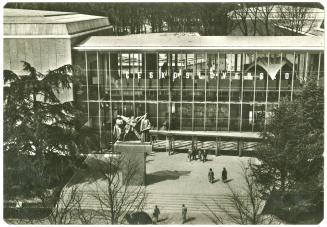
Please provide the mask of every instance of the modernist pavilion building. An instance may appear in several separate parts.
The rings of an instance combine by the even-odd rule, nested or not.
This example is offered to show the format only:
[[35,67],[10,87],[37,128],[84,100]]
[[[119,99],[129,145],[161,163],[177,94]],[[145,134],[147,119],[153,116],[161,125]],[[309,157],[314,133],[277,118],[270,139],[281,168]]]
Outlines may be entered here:
[[[117,115],[138,116],[149,113],[153,128],[152,133],[160,133],[195,136],[208,135],[216,138],[223,133],[232,138],[258,138],[257,134],[268,122],[273,109],[286,96],[292,99],[297,90],[303,85],[308,77],[314,77],[322,87],[324,80],[324,38],[316,36],[201,36],[192,33],[184,34],[163,33],[159,34],[145,34],[122,36],[110,36],[110,26],[107,18],[50,12],[25,15],[28,10],[23,11],[11,10],[7,20],[5,10],[4,59],[4,68],[17,70],[19,60],[27,60],[38,69],[46,70],[61,66],[55,63],[56,62],[71,63],[81,67],[80,79],[81,85],[76,93],[85,106],[85,118],[88,125],[92,127],[99,133],[103,148],[110,144],[113,126]],[[25,14],[24,21],[12,19]],[[25,48],[33,49],[20,55],[20,51]],[[160,131],[165,123],[169,129]],[[30,30],[29,24],[38,29]],[[40,17],[37,21],[31,15]],[[38,42],[42,44],[44,48],[40,48]],[[22,55],[26,59],[19,59]],[[59,48],[61,52],[56,54]],[[55,59],[54,64],[49,65]]]
[[206,37],[193,34],[169,34],[144,34],[119,37],[111,36],[92,36],[73,48],[77,56],[74,63],[80,65],[85,73],[82,78],[83,90],[82,94],[87,110],[87,117],[91,126],[98,129],[101,136],[106,141],[110,139],[112,124],[116,115],[133,116],[138,116],[148,112],[154,129],[153,133],[167,123],[168,130],[190,132],[218,132],[223,131],[246,132],[258,132],[266,125],[274,107],[287,95],[291,100],[295,93],[308,78],[313,76],[319,84],[323,85],[324,70],[323,37],[294,36],[290,37],[281,36],[277,37],[259,36],[228,37],[224,36]]

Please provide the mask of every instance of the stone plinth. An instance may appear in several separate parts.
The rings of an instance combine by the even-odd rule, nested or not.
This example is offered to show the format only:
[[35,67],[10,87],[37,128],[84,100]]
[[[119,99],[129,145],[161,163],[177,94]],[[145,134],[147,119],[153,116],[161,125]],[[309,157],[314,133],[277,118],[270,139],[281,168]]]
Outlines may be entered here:
[[[152,145],[149,143],[142,143],[138,141],[129,141],[125,142],[116,142],[114,146],[114,151],[121,154],[123,162],[122,169],[123,183],[130,179],[128,185],[145,185],[146,171],[146,154],[152,152]],[[132,178],[131,176],[132,173]]]

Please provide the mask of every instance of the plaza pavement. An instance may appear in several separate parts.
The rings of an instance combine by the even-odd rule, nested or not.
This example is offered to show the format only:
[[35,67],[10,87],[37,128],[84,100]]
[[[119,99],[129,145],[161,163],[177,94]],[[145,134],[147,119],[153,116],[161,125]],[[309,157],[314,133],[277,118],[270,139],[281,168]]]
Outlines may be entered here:
[[[195,160],[189,161],[186,153],[179,153],[169,156],[167,152],[153,152],[146,157],[147,189],[148,197],[145,211],[151,214],[155,205],[157,205],[161,211],[162,220],[160,224],[181,224],[181,207],[184,203],[188,209],[188,219],[187,224],[215,224],[210,218],[212,216],[208,208],[221,217],[227,216],[216,203],[230,211],[235,210],[231,201],[228,196],[231,194],[227,184],[221,181],[221,172],[224,166],[228,172],[229,186],[243,194],[244,180],[242,166],[247,167],[249,161],[256,162],[255,158],[232,156],[220,156],[208,155],[206,162]],[[211,184],[208,181],[208,172],[211,167],[215,174],[215,183]],[[224,223],[230,223],[225,217]]]
[[[231,201],[228,197],[229,191],[227,184],[221,181],[221,172],[224,166],[228,172],[229,185],[242,193],[244,182],[241,165],[247,166],[249,160],[255,161],[255,158],[232,156],[220,156],[208,155],[206,163],[199,160],[189,161],[186,153],[177,153],[169,156],[167,152],[151,152],[146,158],[146,186],[147,198],[144,210],[151,216],[155,205],[158,205],[161,212],[159,224],[181,224],[181,208],[184,203],[188,209],[188,219],[187,224],[214,224],[210,218],[211,214],[208,208],[220,216],[225,216],[218,204],[228,210],[233,210],[233,205]],[[89,169],[78,173],[74,176],[66,187],[66,191],[74,185],[78,185],[80,192],[83,196],[83,200],[81,206],[85,209],[98,209],[99,205],[94,196],[97,191],[105,186],[104,180]],[[85,162],[90,166],[96,166],[96,160],[105,155],[98,155],[96,156],[89,156]],[[211,185],[208,181],[208,174],[209,168],[212,168],[215,174],[216,182]]]
[[[215,195],[227,194],[228,188],[221,180],[221,172],[224,166],[227,169],[228,177],[231,181],[229,183],[231,187],[236,187],[244,185],[244,179],[242,176],[242,165],[247,166],[248,162],[252,159],[248,157],[228,156],[220,156],[208,155],[206,163],[199,160],[195,160],[189,161],[186,153],[177,153],[170,156],[165,152],[153,152],[146,157],[147,191],[150,193],[177,194]],[[211,185],[208,181],[208,172],[211,167],[214,171],[215,177],[218,181]]]

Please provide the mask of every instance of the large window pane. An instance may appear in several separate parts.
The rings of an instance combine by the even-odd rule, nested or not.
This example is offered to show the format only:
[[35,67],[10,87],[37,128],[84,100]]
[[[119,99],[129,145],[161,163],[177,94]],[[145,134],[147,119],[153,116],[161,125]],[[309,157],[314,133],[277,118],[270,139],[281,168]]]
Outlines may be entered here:
[[239,131],[240,129],[240,104],[231,104],[230,107],[230,131]]
[[182,97],[183,101],[192,101],[193,99],[193,78],[194,72],[193,74],[194,62],[194,54],[187,54],[185,55],[186,61],[186,68],[183,74],[183,76],[184,76],[182,85],[183,85],[182,93]]
[[283,60],[281,59],[281,55],[278,51],[278,53],[271,53],[269,56],[269,63],[266,67],[266,71],[268,83],[268,101],[278,101],[279,89],[279,84],[280,70],[283,64]]
[[112,88],[111,92],[112,100],[122,100],[121,76],[120,75],[119,65],[118,62],[120,62],[120,54],[116,53],[111,53],[110,56],[110,63],[111,87]]
[[180,120],[181,107],[180,103],[172,103],[171,106],[171,125],[170,130],[180,130],[180,122],[181,118]]
[[96,53],[89,53],[87,54],[88,74],[89,94],[89,99],[92,100],[98,100],[98,85],[97,66],[97,58]]
[[121,56],[121,74],[122,80],[121,78],[122,86],[123,100],[133,101],[133,78],[132,74],[133,68],[133,61],[132,57],[133,55],[129,53],[122,53]]
[[218,103],[218,130],[221,131],[227,131],[228,129],[228,104]]
[[239,101],[241,100],[242,84],[242,66],[244,59],[243,60],[243,55],[240,53],[236,53],[234,54],[229,54],[229,62],[231,73],[231,95],[230,100],[233,101]]
[[194,106],[194,130],[197,131],[203,131],[204,129],[204,104],[202,103],[195,103]]
[[[87,83],[86,74],[87,76],[86,67],[86,53],[88,52],[83,53],[77,52],[79,53],[73,53],[73,57],[75,66],[78,67],[78,76],[79,77],[75,78],[78,82],[79,86],[74,85],[74,88],[76,96],[76,101],[84,101],[88,99],[87,96]],[[77,89],[78,87],[78,91]]]
[[267,81],[269,76],[267,74],[267,70],[269,66],[269,54],[263,53],[257,53],[257,58],[256,63],[257,61],[256,68],[256,89],[255,87],[256,92],[255,97],[255,101],[266,101],[266,97]]
[[283,65],[281,69],[280,76],[277,78],[280,79],[280,99],[287,96],[290,97],[292,88],[292,82],[293,64],[295,59],[294,58],[294,54],[292,53],[282,53],[283,55]]
[[216,109],[217,105],[215,104],[206,104],[206,131],[216,131]]
[[111,117],[111,110],[110,103],[108,102],[102,102],[100,103],[101,119],[102,124],[101,133],[101,141],[102,147],[109,147],[110,143],[111,140],[112,142],[112,132],[113,120]]
[[131,102],[124,102],[123,105],[123,114],[121,114],[127,117],[135,116],[134,115],[134,110],[133,103]]
[[146,90],[147,100],[157,100],[157,85],[158,79],[157,81],[158,68],[158,64],[157,53],[147,53],[146,56]]
[[147,110],[148,116],[149,114],[149,119],[151,123],[151,125],[154,129],[158,129],[157,122],[157,103],[153,102],[154,103],[148,103],[146,104]]
[[159,54],[159,92],[158,96],[159,100],[168,101],[169,99],[169,84],[168,69],[169,71],[168,64],[168,54],[160,53]]
[[218,71],[218,55],[216,54],[208,54],[207,57],[207,63],[208,67],[207,74],[207,79],[208,81],[206,89],[207,89],[206,94],[206,101],[216,101],[217,99],[217,89]]
[[99,103],[97,102],[90,102],[89,104],[90,108],[89,123],[90,127],[96,129],[97,129],[98,132],[99,130],[99,125],[100,127],[99,120]]
[[249,104],[243,103],[242,106],[242,131],[252,131],[253,119],[253,104]]
[[174,101],[179,101],[181,100],[182,84],[183,81],[182,76],[185,69],[186,61],[185,54],[171,54],[171,67],[172,85],[171,83],[172,99]]
[[255,78],[255,66],[256,68],[255,54],[251,53],[245,53],[244,61],[243,65],[244,69],[243,78],[243,101],[249,102],[253,101],[254,90]]
[[182,108],[182,130],[192,130],[192,104],[188,103],[183,103]]
[[263,104],[255,104],[254,117],[254,131],[262,131],[264,127],[265,117],[265,105]]
[[219,94],[218,92],[219,101],[229,101],[229,95],[230,77],[230,72],[227,71],[227,55],[225,54],[219,54]]
[[295,90],[296,89],[300,88],[304,81],[306,65],[306,54],[304,53],[296,53],[295,64],[295,72],[294,85],[293,85]]
[[134,76],[134,99],[137,100],[144,101],[145,99],[145,81],[146,83],[145,74],[145,70],[143,62],[145,61],[145,59],[144,54],[138,53],[134,53],[135,63],[134,67],[135,71]]
[[196,73],[194,79],[194,100],[197,101],[205,101],[205,92],[206,82],[205,75],[207,67],[207,61],[206,63],[207,57],[206,59],[206,54],[202,53],[200,54],[196,54],[195,57],[195,71]]
[[167,103],[159,103],[158,110],[158,119],[159,129],[164,127],[169,129],[170,128],[169,115],[169,104]]

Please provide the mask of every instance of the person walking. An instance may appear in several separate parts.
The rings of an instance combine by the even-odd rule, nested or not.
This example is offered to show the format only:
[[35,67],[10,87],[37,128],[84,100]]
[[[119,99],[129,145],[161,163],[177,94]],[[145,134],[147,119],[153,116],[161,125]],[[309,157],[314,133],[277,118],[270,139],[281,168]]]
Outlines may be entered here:
[[142,143],[147,142],[151,141],[150,140],[150,134],[149,132],[151,128],[151,124],[148,118],[148,113],[145,113],[145,114],[141,122],[140,128],[141,136],[141,141]]
[[156,224],[158,222],[159,218],[160,211],[157,205],[156,204],[154,210],[153,214],[154,224]]
[[225,183],[227,179],[227,171],[224,166],[222,173],[222,181]]
[[183,203],[182,208],[182,223],[183,225],[186,221],[187,211],[187,209]]
[[210,168],[208,175],[209,182],[212,184],[214,180],[214,171],[213,173],[212,168]]

